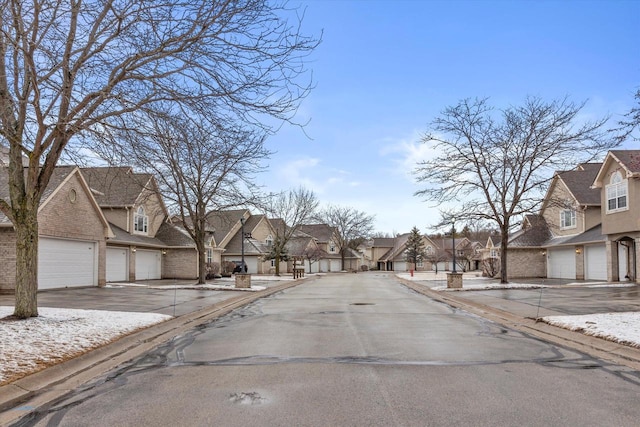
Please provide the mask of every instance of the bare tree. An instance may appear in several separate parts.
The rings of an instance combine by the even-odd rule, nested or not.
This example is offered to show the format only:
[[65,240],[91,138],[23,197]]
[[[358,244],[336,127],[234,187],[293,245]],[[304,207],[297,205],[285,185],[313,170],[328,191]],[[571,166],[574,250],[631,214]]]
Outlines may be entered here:
[[617,123],[619,127],[611,130],[618,133],[616,139],[621,143],[630,137],[635,140],[640,140],[640,136],[636,133],[634,136],[634,131],[640,129],[640,89],[638,89],[635,94],[635,100],[637,101],[637,105],[633,107],[625,114],[625,118]]
[[487,99],[463,100],[458,105],[447,108],[432,122],[432,134],[423,137],[423,142],[433,144],[440,154],[436,158],[420,162],[415,171],[418,181],[427,187],[415,194],[433,202],[456,202],[460,205],[451,212],[459,220],[488,220],[496,223],[502,236],[501,249],[501,282],[507,283],[507,248],[509,232],[516,219],[527,213],[534,213],[541,206],[545,189],[555,170],[565,170],[582,162],[593,160],[615,144],[600,130],[607,119],[590,122],[579,123],[578,115],[585,104],[573,104],[566,99],[545,102],[537,98],[527,98],[522,106],[517,106],[498,111],[489,106]]
[[[153,107],[158,102],[178,102],[263,127],[267,132],[283,120],[291,120],[301,100],[312,89],[304,59],[317,46],[318,40],[300,34],[300,19],[295,10],[278,3],[265,0],[198,0],[162,2],[153,0],[64,0],[36,0],[32,1],[0,0],[0,134],[9,146],[8,184],[10,200],[0,200],[0,209],[12,221],[16,235],[16,265],[15,316],[22,318],[37,316],[38,206],[56,165],[70,142],[83,139],[99,139],[114,129],[127,130],[140,110]],[[264,115],[277,120],[260,120]],[[23,158],[28,159],[28,165],[23,168]]]
[[[257,129],[246,129],[233,123],[210,122],[208,118],[188,109],[179,108],[177,112],[168,112],[141,115],[134,132],[113,132],[117,137],[107,150],[117,150],[119,158],[128,160],[156,177],[161,193],[169,208],[178,215],[184,228],[195,243],[199,258],[198,283],[204,285],[206,277],[206,241],[209,234],[207,219],[208,212],[246,206],[259,197],[253,179],[254,175],[261,170],[261,163],[270,154],[264,147],[265,133]],[[109,152],[101,152],[103,157],[108,156]]]
[[302,187],[285,192],[271,197],[271,201],[268,208],[268,214],[276,220],[271,222],[275,229],[276,235],[273,241],[273,248],[270,254],[275,260],[275,274],[280,276],[280,262],[281,254],[286,253],[285,249],[288,243],[291,239],[298,231],[301,225],[305,223],[313,217],[317,208],[319,203],[314,193]]
[[307,247],[303,252],[303,256],[309,263],[309,273],[313,272],[312,271],[312,264],[320,260],[325,255],[324,251],[323,251],[316,246],[312,247]]
[[374,217],[352,208],[330,205],[320,211],[316,217],[318,221],[328,225],[336,230],[336,245],[341,255],[341,264],[343,271],[345,268],[345,261],[346,253],[349,248],[354,249],[365,239],[369,238],[373,230],[373,225]]

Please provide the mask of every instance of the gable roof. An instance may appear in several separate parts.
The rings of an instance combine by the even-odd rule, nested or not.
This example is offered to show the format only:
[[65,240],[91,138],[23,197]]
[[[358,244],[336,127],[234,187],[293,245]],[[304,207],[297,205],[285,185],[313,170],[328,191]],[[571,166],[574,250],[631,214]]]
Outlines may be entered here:
[[229,235],[235,227],[237,227],[241,218],[249,215],[248,209],[237,209],[235,210],[212,211],[207,214],[207,222],[213,230],[214,241],[219,245],[222,245],[226,238],[228,240],[234,237]]
[[335,229],[326,224],[303,224],[305,225],[300,225],[299,230],[317,239],[319,242],[324,243],[329,242],[333,237]]
[[155,188],[152,182],[153,175],[145,173],[134,173],[132,167],[95,167],[91,168],[82,168],[82,172],[98,203],[102,207],[131,207],[135,205],[144,189],[155,191]]
[[[49,200],[67,180],[69,180],[73,174],[77,173],[80,182],[95,209],[98,216],[106,229],[107,237],[113,236],[113,232],[97,203],[86,181],[77,166],[56,166],[53,171],[48,184],[44,191],[40,200],[39,211],[47,204]],[[0,166],[0,198],[10,202],[8,167]],[[14,226],[9,219],[4,213],[0,211],[0,226]]]
[[560,172],[556,175],[562,181],[578,203],[582,205],[600,206],[601,202],[600,194],[600,190],[590,187],[602,167],[602,163],[586,163],[580,165],[574,170]]
[[521,248],[528,247],[539,247],[545,244],[552,236],[546,220],[540,215],[529,214],[525,216],[522,228],[509,237],[508,248],[517,247]]
[[614,161],[621,165],[621,167],[625,169],[627,177],[640,177],[640,150],[610,150],[607,154],[603,163],[599,171],[592,184],[594,188],[602,188],[604,179],[604,171],[608,169],[609,164]]
[[394,246],[395,242],[395,238],[373,238],[372,248],[373,247],[387,247],[391,248]]

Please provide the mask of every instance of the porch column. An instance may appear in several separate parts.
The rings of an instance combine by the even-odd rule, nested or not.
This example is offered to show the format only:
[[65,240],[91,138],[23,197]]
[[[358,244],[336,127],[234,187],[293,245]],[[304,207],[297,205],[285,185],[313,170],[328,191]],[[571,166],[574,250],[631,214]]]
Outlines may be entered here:
[[640,251],[637,249],[640,248],[640,237],[638,237],[634,239],[634,245],[633,250],[635,255],[634,259],[634,263],[631,267],[632,271],[632,273],[634,276],[634,280],[636,283],[640,283],[640,277],[639,279],[638,269],[640,265]]
[[607,240],[606,245],[607,269],[607,282],[615,282],[619,281],[618,256],[618,251],[617,242]]

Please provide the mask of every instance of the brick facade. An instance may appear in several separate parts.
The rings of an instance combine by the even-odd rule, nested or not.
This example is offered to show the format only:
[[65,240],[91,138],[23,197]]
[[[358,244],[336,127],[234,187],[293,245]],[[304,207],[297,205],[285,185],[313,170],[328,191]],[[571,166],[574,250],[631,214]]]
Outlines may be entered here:
[[512,278],[541,277],[546,277],[546,258],[542,253],[541,249],[527,249],[509,248],[507,258],[507,277]]
[[188,279],[197,279],[198,269],[198,256],[195,248],[191,248],[187,249],[168,249],[162,260],[162,278]]
[[[106,237],[108,229],[100,214],[99,210],[92,200],[81,180],[76,170],[42,203],[38,215],[39,237],[47,237],[96,242],[98,247],[98,286],[104,286],[106,282]],[[11,292],[15,289],[15,233],[11,227],[0,229],[0,291]]]

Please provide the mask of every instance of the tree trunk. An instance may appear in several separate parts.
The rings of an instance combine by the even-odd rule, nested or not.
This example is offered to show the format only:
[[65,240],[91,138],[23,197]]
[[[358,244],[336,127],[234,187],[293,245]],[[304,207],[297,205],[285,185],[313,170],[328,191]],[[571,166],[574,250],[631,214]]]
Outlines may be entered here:
[[345,270],[345,257],[346,259],[345,252],[346,251],[343,247],[343,249],[341,249],[341,269],[344,270]]
[[16,234],[16,279],[14,316],[23,319],[38,316],[37,292],[38,288],[38,234],[37,207],[23,209],[20,215],[16,215],[14,223]]
[[508,231],[508,227],[505,227],[505,230],[502,230],[501,242],[500,255],[500,283],[504,284],[508,283],[507,268],[507,261]]
[[280,276],[280,257],[277,250],[275,257],[275,274],[276,276]]
[[206,284],[206,251],[204,241],[200,239],[196,239],[196,247],[198,254],[198,284]]

